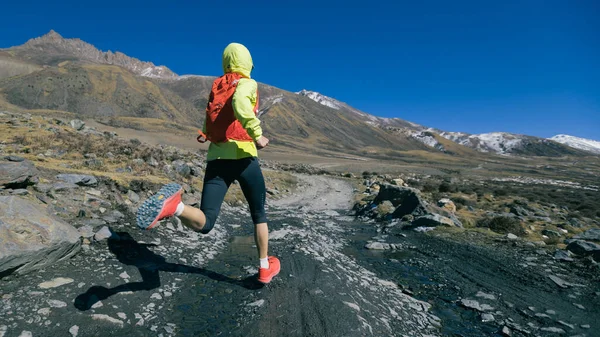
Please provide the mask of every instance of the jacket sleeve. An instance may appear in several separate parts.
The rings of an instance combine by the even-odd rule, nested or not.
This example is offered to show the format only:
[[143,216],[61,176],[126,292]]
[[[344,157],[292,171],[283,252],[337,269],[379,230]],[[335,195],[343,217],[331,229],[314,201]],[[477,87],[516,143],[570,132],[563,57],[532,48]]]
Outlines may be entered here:
[[256,81],[249,79],[241,79],[238,84],[232,99],[232,103],[235,116],[237,119],[248,133],[250,137],[256,140],[262,135],[262,129],[260,125],[260,121],[254,113],[254,108],[257,102],[257,85]]

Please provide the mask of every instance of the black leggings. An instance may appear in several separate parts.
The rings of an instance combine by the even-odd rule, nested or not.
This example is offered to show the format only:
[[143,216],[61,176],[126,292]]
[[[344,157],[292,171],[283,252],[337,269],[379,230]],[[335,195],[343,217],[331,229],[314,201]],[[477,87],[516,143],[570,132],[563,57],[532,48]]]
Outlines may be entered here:
[[258,158],[254,157],[232,160],[226,160],[222,159],[212,160],[208,162],[205,174],[200,208],[206,217],[206,223],[200,232],[205,234],[211,231],[219,214],[222,203],[231,183],[236,180],[238,181],[249,206],[251,216],[254,224],[267,223],[265,208],[266,191],[264,178],[259,163]]

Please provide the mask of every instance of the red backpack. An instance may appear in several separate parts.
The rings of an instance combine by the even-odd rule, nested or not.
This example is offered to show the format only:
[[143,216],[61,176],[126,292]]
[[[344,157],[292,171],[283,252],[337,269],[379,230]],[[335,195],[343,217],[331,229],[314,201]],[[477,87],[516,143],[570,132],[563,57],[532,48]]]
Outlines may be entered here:
[[[225,142],[229,140],[248,141],[253,140],[235,116],[232,104],[233,95],[242,76],[237,73],[228,73],[216,79],[213,83],[206,110],[206,135],[199,131],[200,135],[197,141],[204,142],[208,140],[214,143],[218,143]],[[258,90],[257,93],[257,101],[254,110],[255,115],[258,110]],[[201,140],[203,136],[206,140]]]

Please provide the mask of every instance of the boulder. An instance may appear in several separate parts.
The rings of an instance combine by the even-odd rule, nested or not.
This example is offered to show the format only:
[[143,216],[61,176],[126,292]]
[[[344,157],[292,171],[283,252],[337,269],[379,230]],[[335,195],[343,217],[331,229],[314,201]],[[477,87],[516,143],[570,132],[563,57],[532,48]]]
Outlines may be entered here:
[[542,234],[549,237],[550,238],[557,238],[562,236],[561,233],[558,232],[553,230],[544,229],[543,231],[542,229]]
[[600,245],[594,243],[581,240],[575,240],[570,242],[567,246],[567,250],[577,255],[585,257],[586,256],[592,256],[595,260],[600,261]]
[[374,200],[374,204],[378,205],[388,199],[396,209],[393,214],[393,218],[401,218],[405,215],[411,214],[417,216],[427,214],[426,205],[423,201],[417,189],[387,184],[381,186],[378,194]]
[[80,235],[76,229],[70,225],[49,215],[43,207],[21,198],[13,196],[0,196],[0,274],[8,272],[24,273],[33,270],[50,266],[57,261],[72,256],[80,249]]
[[69,121],[70,126],[74,128],[74,129],[78,131],[83,130],[85,126],[85,122],[82,121],[77,119],[76,119]]
[[9,188],[23,188],[30,185],[34,185],[39,181],[38,176],[39,172],[31,162],[27,160],[22,161],[12,161],[0,162],[0,187]]
[[94,176],[79,174],[60,174],[55,177],[60,180],[81,186],[95,186],[98,184],[97,180]]
[[600,229],[596,228],[589,230],[585,232],[574,236],[575,239],[587,240],[592,241],[600,241]]

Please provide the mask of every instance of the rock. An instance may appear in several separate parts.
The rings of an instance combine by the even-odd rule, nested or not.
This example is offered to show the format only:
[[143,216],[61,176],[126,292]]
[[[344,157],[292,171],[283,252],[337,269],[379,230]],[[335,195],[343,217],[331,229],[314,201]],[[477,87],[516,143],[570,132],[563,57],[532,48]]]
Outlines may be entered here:
[[412,223],[412,225],[420,227],[433,227],[442,226],[453,227],[456,225],[452,219],[442,216],[438,214],[428,214],[426,215],[417,217]]
[[563,261],[571,262],[575,260],[571,257],[571,255],[569,251],[560,250],[557,250],[554,255],[554,259],[556,260]]
[[96,241],[100,241],[111,238],[112,237],[116,237],[116,233],[115,235],[107,226],[103,226],[99,231],[95,233],[94,238]]
[[365,249],[366,248],[370,250],[386,250],[391,249],[391,247],[390,245],[386,243],[377,242],[373,242],[365,245]]
[[26,160],[22,157],[13,155],[10,155],[3,158],[6,160],[12,162],[22,162]]
[[567,250],[568,250],[577,255],[585,257],[586,256],[592,256],[596,261],[600,261],[600,245],[590,242],[579,240],[575,240],[567,245]]
[[115,318],[109,316],[104,314],[93,314],[92,317],[93,320],[97,320],[106,321],[117,325],[121,327],[125,326],[124,325],[124,322]]
[[68,182],[59,182],[52,185],[52,190],[56,192],[60,192],[69,191],[79,188],[79,186],[75,184]]
[[570,226],[574,227],[579,228],[586,226],[578,219],[576,218],[570,218],[568,221]]
[[512,240],[517,240],[519,237],[517,235],[510,233],[509,233],[506,235],[507,239]]
[[172,165],[176,172],[180,175],[184,177],[189,177],[191,174],[191,169],[189,165],[182,160],[177,160],[172,162]]
[[497,299],[495,295],[491,294],[488,294],[481,291],[478,291],[476,295],[475,296],[477,297],[486,299],[491,300],[495,300]]
[[81,186],[95,186],[98,184],[97,179],[93,176],[89,175],[77,174],[60,174],[55,177],[60,180]]
[[69,121],[70,126],[76,130],[79,131],[83,130],[85,126],[85,122],[82,121],[77,119],[76,119]]
[[0,247],[0,273],[13,269],[19,274],[49,266],[60,259],[72,256],[79,250],[80,246],[79,234],[75,228],[61,220],[50,217],[43,208],[27,200],[12,196],[0,196]]
[[67,303],[64,302],[59,300],[47,300],[48,305],[53,308],[62,308],[67,307]]
[[573,330],[575,329],[575,326],[566,322],[559,320],[558,323]]
[[109,223],[117,223],[124,219],[125,217],[122,213],[116,210],[113,210],[113,211],[107,214],[102,217],[103,220]]
[[438,206],[443,208],[453,213],[457,212],[456,211],[456,206],[451,200],[447,198],[443,198],[438,201]]
[[38,285],[39,288],[43,289],[47,289],[54,288],[67,284],[71,283],[75,280],[68,278],[59,277],[54,279],[53,280],[44,282]]
[[509,327],[505,326],[504,326],[501,331],[501,334],[506,337],[508,337],[512,336],[512,333]]
[[388,184],[384,184],[380,188],[379,192],[373,202],[376,206],[386,200],[390,201],[395,208],[396,208],[393,214],[393,218],[401,218],[405,215],[411,214],[416,216],[428,214],[426,207],[426,205],[421,198],[418,190],[410,188]]
[[494,308],[486,304],[481,304],[478,302],[474,300],[465,299],[461,299],[460,304],[461,302],[461,305],[467,308],[475,310],[481,312],[494,310]]
[[24,188],[30,185],[34,185],[39,182],[38,176],[39,172],[30,161],[24,160],[26,161],[14,162],[0,162],[0,187],[15,189],[20,188]]
[[395,179],[393,179],[392,182],[394,185],[399,186],[404,186],[404,182],[405,183],[403,179],[399,178]]
[[39,183],[34,186],[34,190],[41,193],[47,193],[52,189],[52,185],[50,184],[43,183]]
[[78,228],[78,231],[81,237],[86,238],[91,238],[93,235],[94,237],[94,229],[92,226],[88,225],[84,225],[84,226]]
[[23,330],[19,336],[20,337],[33,337],[33,335],[31,331]]
[[495,321],[495,317],[491,314],[487,313],[483,314],[482,313],[481,319],[482,317],[482,322],[490,322]]
[[560,287],[563,288],[569,288],[571,284],[557,276],[553,275],[549,275],[548,277],[556,284]]
[[78,336],[79,328],[77,325],[72,326],[69,330],[69,334],[70,333],[72,337],[76,337]]
[[540,329],[542,331],[554,333],[560,334],[564,334],[566,333],[563,329],[554,327],[544,327]]
[[435,230],[435,227],[417,227],[413,229],[414,231],[418,232],[422,232],[422,233],[431,231]]
[[84,165],[89,168],[92,169],[98,169],[102,168],[104,164],[102,160],[100,159],[92,158],[94,159],[87,159],[84,161]]
[[543,231],[542,229],[542,234],[548,236],[550,238],[558,238],[562,236],[561,233],[552,230],[544,229]]
[[524,208],[520,206],[516,205],[512,205],[510,208],[510,213],[511,213],[518,216],[529,216],[530,214],[530,212]]
[[150,157],[147,162],[148,164],[149,165],[153,167],[158,167],[159,163],[158,162],[154,157]]
[[585,240],[594,241],[600,241],[600,230],[599,228],[595,228],[589,230],[585,232],[574,236],[575,239]]
[[28,195],[29,193],[30,192],[26,189],[15,189],[11,191],[12,196],[13,195]]
[[131,190],[129,190],[127,194],[128,199],[133,203],[136,204],[140,201],[140,196],[138,194]]

